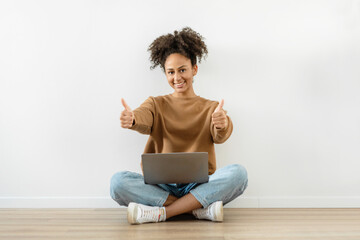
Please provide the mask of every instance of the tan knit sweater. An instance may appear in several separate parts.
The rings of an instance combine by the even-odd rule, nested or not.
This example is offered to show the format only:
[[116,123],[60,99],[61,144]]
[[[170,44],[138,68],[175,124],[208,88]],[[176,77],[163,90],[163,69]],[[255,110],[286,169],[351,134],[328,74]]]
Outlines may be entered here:
[[171,95],[164,95],[166,96],[150,97],[139,107],[133,111],[135,120],[134,125],[130,128],[144,134],[149,134],[150,136],[145,147],[144,153],[161,153],[184,152],[208,152],[209,160],[208,164],[209,168],[209,174],[213,174],[216,169],[216,161],[214,143],[224,143],[230,136],[233,129],[232,120],[228,117],[228,126],[224,129],[216,129],[212,122],[212,114],[219,103],[215,101],[208,100],[199,96],[187,98],[178,98]]

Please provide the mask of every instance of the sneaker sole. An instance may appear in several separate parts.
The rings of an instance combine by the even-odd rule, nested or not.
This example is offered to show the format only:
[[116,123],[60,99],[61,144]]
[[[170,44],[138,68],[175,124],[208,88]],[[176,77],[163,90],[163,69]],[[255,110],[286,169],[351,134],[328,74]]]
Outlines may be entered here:
[[130,224],[137,224],[139,223],[136,223],[137,211],[138,211],[137,204],[133,202],[132,202],[128,205],[127,214],[127,219]]
[[216,212],[215,213],[215,217],[214,221],[218,222],[222,222],[223,220],[223,205],[222,201],[218,201],[220,202],[216,202],[215,205]]

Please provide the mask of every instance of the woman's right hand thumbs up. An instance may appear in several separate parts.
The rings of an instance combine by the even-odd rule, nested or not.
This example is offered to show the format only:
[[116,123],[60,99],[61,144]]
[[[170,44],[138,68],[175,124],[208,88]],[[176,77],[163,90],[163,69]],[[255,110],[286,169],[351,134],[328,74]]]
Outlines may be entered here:
[[133,126],[134,116],[134,115],[131,109],[127,104],[123,98],[121,100],[122,104],[125,109],[121,112],[120,121],[121,123],[121,127],[126,128],[131,128]]

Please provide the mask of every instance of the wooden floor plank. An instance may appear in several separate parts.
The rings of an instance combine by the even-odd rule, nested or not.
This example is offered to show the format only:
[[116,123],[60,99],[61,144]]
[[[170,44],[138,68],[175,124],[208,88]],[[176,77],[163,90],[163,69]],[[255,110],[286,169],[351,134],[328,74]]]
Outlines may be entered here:
[[184,215],[173,218],[166,222],[137,225],[128,225],[126,215],[126,209],[119,209],[0,209],[0,240],[23,239],[36,239],[40,240],[63,239],[142,239],[178,239],[241,240],[245,239],[250,240],[278,240],[282,239],[291,240],[307,240],[311,239],[318,240],[360,240],[360,209],[236,209],[224,208],[224,222],[220,223],[195,219],[189,215]]

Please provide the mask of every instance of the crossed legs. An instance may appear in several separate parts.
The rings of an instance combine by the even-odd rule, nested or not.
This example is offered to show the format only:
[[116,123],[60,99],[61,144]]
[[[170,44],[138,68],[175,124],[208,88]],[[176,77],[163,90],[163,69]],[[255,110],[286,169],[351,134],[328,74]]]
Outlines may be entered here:
[[195,209],[207,207],[212,203],[217,201],[221,201],[225,204],[231,201],[243,193],[243,192],[247,186],[247,173],[245,168],[237,164],[232,164],[217,170],[214,174],[210,176],[208,183],[200,185],[193,189],[187,194],[179,198],[162,189],[157,186],[144,184],[143,176],[141,174],[125,171],[117,173],[112,177],[110,194],[113,199],[121,205],[128,206],[131,201],[149,206],[165,207],[166,215],[166,219],[184,213],[190,213]]
[[191,211],[195,209],[201,208],[202,206],[198,200],[190,193],[180,198],[178,198],[172,195],[169,195],[169,196],[164,204],[166,212],[166,217],[167,219],[171,217],[185,213],[190,213],[191,215]]

